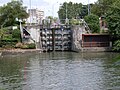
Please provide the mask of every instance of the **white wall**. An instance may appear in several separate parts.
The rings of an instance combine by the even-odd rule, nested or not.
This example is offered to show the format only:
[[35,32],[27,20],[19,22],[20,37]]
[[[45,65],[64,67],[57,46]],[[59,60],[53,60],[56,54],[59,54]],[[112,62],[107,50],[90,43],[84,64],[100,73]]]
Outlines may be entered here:
[[39,42],[40,33],[39,29],[33,28],[32,27],[29,31],[31,36],[33,39],[34,40],[36,41],[34,42]]

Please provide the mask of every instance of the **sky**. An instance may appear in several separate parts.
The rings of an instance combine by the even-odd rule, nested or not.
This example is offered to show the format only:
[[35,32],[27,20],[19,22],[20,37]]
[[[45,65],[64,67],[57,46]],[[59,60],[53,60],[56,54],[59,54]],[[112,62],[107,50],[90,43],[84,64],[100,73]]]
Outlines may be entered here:
[[[40,9],[40,10],[44,11],[45,15],[45,18],[47,16],[51,16],[58,17],[58,14],[57,13],[61,4],[66,1],[67,2],[71,2],[69,1],[76,3],[88,4],[88,2],[91,3],[93,3],[97,1],[98,0],[27,0],[23,0],[23,5],[28,7],[29,9],[30,7],[30,1],[31,1],[31,8],[35,9],[36,8]],[[1,6],[11,1],[12,0],[0,0],[0,6]]]

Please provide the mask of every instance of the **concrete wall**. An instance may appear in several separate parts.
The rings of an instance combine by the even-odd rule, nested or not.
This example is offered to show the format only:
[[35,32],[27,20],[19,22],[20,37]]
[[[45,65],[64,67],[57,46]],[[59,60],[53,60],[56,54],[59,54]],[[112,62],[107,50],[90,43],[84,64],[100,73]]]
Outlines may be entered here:
[[25,42],[30,43],[35,43],[36,45],[36,46],[37,49],[41,49],[41,41],[40,30],[40,26],[27,26],[26,29],[27,31],[30,35],[30,37],[28,41]]
[[77,52],[81,51],[81,47],[82,39],[82,34],[83,34],[87,33],[84,26],[78,25],[74,25],[76,26],[72,26],[71,31],[72,29],[72,51],[77,51]]
[[86,47],[84,48],[80,45],[82,45],[82,34],[87,34],[87,31],[86,31],[84,26],[82,26],[76,25],[78,26],[73,26],[71,30],[72,30],[72,51],[81,52],[93,52],[97,51],[95,52],[102,51],[111,51],[111,48],[112,46],[110,42],[110,46],[106,47]]
[[40,30],[35,28],[30,28],[32,29],[28,29],[30,30],[30,34],[32,38],[35,42],[39,42],[40,40],[39,41],[40,34]]

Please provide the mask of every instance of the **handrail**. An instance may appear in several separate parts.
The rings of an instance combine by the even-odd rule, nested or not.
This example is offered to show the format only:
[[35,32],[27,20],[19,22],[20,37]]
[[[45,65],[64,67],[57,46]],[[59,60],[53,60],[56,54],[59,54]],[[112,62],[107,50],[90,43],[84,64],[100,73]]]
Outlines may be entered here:
[[87,32],[90,33],[91,33],[91,31],[88,25],[85,21],[84,19],[83,21],[84,25],[87,29]]
[[85,47],[109,47],[109,42],[82,42],[82,45],[80,46]]

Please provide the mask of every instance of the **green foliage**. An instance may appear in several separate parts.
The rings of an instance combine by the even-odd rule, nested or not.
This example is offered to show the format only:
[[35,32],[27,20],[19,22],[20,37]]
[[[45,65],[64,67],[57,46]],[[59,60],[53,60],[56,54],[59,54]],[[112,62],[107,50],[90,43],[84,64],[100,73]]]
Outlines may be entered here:
[[120,51],[120,40],[116,40],[113,46],[113,51]]
[[29,49],[27,45],[25,44],[20,47],[22,49]]
[[17,24],[16,19],[16,18],[24,20],[25,19],[29,16],[28,15],[26,11],[26,7],[24,7],[22,6],[22,2],[18,0],[17,1],[13,0],[15,1],[12,0],[12,1],[3,6],[0,7],[0,25],[3,27],[16,25]]
[[24,49],[35,49],[36,47],[34,43],[30,43],[32,44],[24,44],[19,48]]
[[99,0],[96,2],[94,3],[96,4],[92,4],[91,7],[91,13],[92,13],[99,16],[99,17],[106,14],[106,12],[109,10],[110,6],[117,0]]
[[4,30],[2,29],[0,29],[0,41],[1,41],[4,35]]
[[112,62],[119,62],[120,60],[120,55],[116,56],[116,57],[112,59]]
[[7,89],[0,88],[0,90],[5,90]]
[[37,46],[33,43],[28,44],[24,44],[19,42],[19,44],[18,42],[15,46],[15,48],[26,49],[35,49],[36,47]]
[[120,1],[118,1],[114,3],[109,10],[106,16],[106,18],[109,30],[110,35],[114,38],[119,39],[120,39]]
[[12,30],[10,29],[4,29],[0,30],[0,36],[2,37],[1,40],[11,40],[15,39],[19,41],[20,41],[20,39],[21,35],[20,37],[21,34],[19,29]]
[[0,44],[0,48],[1,47],[5,48],[14,47],[17,42],[20,41],[20,30],[11,30],[7,29],[3,29],[1,30],[2,34],[1,32]]
[[[59,17],[62,22],[63,23],[64,23],[66,18],[71,19],[73,18],[76,19],[82,18],[88,14],[87,5],[83,5],[80,3],[76,3],[68,2],[70,3],[65,2],[61,5],[63,6],[60,6],[58,13]],[[66,16],[67,13],[67,18]],[[66,11],[67,11],[67,12],[66,13]]]
[[0,47],[5,48],[10,48],[8,47],[13,48],[14,48],[14,47],[17,42],[17,40],[13,40],[5,39],[6,40],[1,40]]
[[45,17],[47,18],[43,20],[43,25],[49,26],[53,24],[53,23],[57,23],[58,19],[57,17],[47,16],[49,17]]
[[28,44],[28,48],[31,49],[35,49],[36,47],[34,43],[30,43],[32,44]]
[[115,0],[117,1],[113,3],[113,6],[112,4],[106,15],[106,20],[108,25],[109,31],[110,36],[112,37],[114,41],[112,42],[114,42],[113,49],[115,51],[120,51],[120,1],[119,0]]
[[88,5],[82,5],[81,12],[79,15],[80,18],[84,18],[87,14],[88,16]]
[[19,41],[21,40],[21,33],[19,29],[14,29],[16,30],[13,30],[12,34],[12,38],[14,38]]
[[81,24],[80,20],[76,19],[72,19],[70,22],[71,25],[80,25]]
[[99,17],[96,15],[90,14],[92,15],[85,16],[85,18],[84,18],[87,23],[89,27],[93,34],[94,33],[99,33],[100,29],[99,22]]

